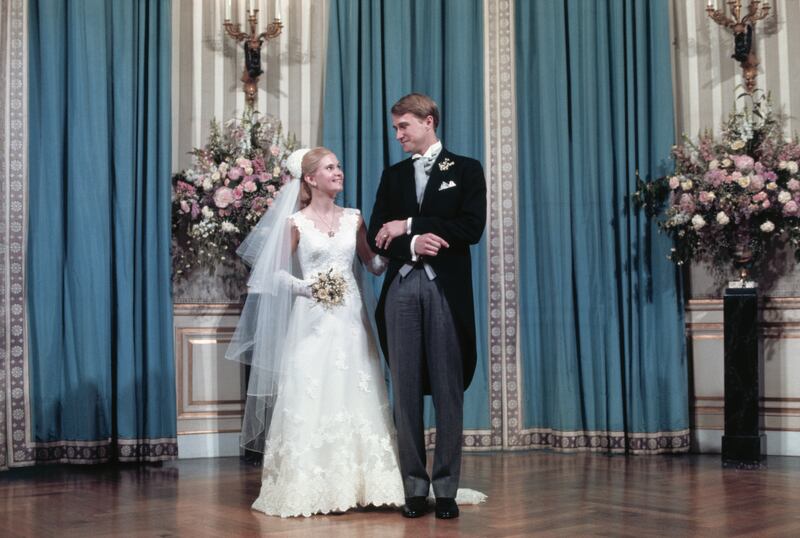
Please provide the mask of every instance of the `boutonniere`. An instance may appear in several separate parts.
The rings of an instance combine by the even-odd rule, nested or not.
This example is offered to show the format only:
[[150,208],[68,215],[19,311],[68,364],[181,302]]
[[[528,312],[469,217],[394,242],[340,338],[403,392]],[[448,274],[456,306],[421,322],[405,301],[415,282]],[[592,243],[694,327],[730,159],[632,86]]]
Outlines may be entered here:
[[455,164],[454,161],[450,160],[449,158],[445,158],[444,160],[440,162],[438,166],[439,166],[440,171],[446,171],[452,166]]

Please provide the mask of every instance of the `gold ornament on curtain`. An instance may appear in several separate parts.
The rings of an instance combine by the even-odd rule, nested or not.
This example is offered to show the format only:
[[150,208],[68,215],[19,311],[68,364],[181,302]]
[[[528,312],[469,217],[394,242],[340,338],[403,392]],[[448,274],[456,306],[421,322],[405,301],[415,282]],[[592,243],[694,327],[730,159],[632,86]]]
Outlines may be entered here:
[[259,9],[252,9],[252,0],[248,0],[247,18],[250,28],[250,33],[241,32],[240,24],[231,22],[231,0],[226,0],[226,17],[223,26],[228,35],[235,40],[244,43],[245,63],[242,78],[244,92],[246,96],[246,103],[249,108],[254,107],[258,84],[258,78],[263,72],[261,65],[261,50],[264,43],[279,36],[282,31],[283,25],[280,19],[280,0],[276,0],[276,8],[275,17],[262,33],[257,33]]
[[[746,91],[752,94],[756,86],[757,67],[759,62],[754,51],[754,32],[756,21],[766,18],[770,11],[770,6],[766,0],[750,0],[747,9],[747,14],[742,16],[742,0],[728,0],[724,2],[722,9],[716,9],[716,0],[708,0],[706,11],[709,17],[720,25],[731,29],[734,33],[735,45],[733,58],[739,62],[742,68]],[[724,5],[727,4],[730,12],[730,17],[726,14]]]

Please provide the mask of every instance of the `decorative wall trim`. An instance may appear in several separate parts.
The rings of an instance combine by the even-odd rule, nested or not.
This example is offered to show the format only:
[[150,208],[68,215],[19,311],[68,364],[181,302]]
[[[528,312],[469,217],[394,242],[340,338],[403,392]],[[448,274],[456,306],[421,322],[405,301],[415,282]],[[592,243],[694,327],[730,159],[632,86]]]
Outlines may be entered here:
[[35,457],[29,443],[29,404],[27,396],[27,358],[25,308],[25,261],[27,170],[27,2],[23,0],[9,0],[3,3],[3,10],[7,10],[1,20],[4,27],[3,83],[0,88],[3,94],[3,121],[1,129],[2,149],[5,159],[0,177],[2,242],[0,246],[0,291],[2,303],[0,338],[0,450],[0,468],[26,464]]
[[488,186],[488,243],[490,388],[490,419],[493,445],[500,445],[505,448],[519,445],[520,416],[518,319],[517,266],[517,216],[516,212],[517,142],[514,48],[514,3],[510,0],[484,0],[484,61],[486,152],[486,171]]

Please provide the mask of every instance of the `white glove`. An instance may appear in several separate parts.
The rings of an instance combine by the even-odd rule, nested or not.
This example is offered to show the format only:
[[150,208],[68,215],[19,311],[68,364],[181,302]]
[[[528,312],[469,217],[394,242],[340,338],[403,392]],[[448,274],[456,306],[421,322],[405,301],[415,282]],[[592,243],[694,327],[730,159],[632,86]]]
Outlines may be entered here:
[[278,281],[282,286],[286,286],[290,289],[292,294],[303,297],[312,298],[311,284],[314,283],[312,279],[303,280],[295,277],[286,271],[280,271],[277,276]]
[[381,275],[385,271],[388,266],[388,260],[380,255],[375,255],[366,266],[367,270],[372,273],[376,275]]

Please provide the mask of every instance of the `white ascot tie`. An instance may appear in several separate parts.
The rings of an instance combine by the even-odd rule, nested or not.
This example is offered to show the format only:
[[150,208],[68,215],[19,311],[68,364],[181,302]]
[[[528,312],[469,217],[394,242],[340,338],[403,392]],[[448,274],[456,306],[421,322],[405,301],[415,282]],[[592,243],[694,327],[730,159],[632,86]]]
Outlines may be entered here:
[[415,174],[415,182],[417,201],[421,206],[425,190],[431,171],[436,160],[441,152],[442,148],[441,142],[437,142],[429,147],[425,155],[417,154],[412,155]]

